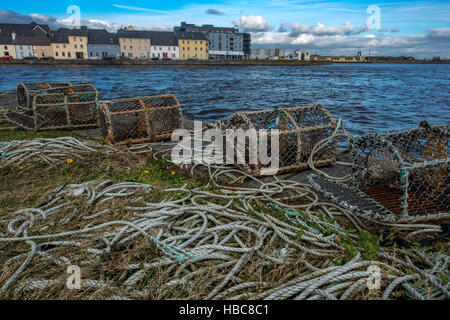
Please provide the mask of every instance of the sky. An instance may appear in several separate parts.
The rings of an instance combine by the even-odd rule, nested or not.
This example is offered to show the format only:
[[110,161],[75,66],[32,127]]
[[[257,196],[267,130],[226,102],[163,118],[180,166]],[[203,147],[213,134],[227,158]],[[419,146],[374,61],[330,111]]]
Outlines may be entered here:
[[25,23],[33,21],[49,24],[53,28],[71,25],[73,12],[69,7],[78,6],[82,24],[95,28],[105,28],[112,31],[127,25],[133,25],[139,29],[156,30],[170,30],[182,21],[198,25],[205,24],[227,27],[235,27],[252,34],[252,47],[296,49],[306,50],[322,55],[336,55],[340,54],[355,55],[360,49],[363,55],[402,55],[420,58],[439,56],[450,56],[450,1],[369,1],[273,0],[269,1],[201,0],[194,1],[184,0],[159,1],[115,0],[88,0],[52,1],[21,0],[17,1],[3,1],[0,5],[0,23]]

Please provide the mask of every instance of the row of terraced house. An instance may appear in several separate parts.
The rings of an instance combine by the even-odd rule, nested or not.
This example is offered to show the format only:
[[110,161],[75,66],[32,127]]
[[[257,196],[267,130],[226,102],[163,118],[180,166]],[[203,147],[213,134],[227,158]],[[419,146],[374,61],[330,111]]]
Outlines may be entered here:
[[46,25],[41,25],[33,22],[29,24],[0,24],[0,56],[11,57],[15,59],[33,58],[78,59],[126,58],[133,59],[197,59],[201,60],[210,59],[230,59],[235,60],[248,59],[250,55],[250,34],[240,32],[235,28],[220,28],[209,25],[197,26],[190,24],[182,23],[172,31],[150,31],[136,30],[132,27],[123,28],[114,33],[109,32],[103,29],[91,29],[84,26],[77,29],[61,28],[53,31]]

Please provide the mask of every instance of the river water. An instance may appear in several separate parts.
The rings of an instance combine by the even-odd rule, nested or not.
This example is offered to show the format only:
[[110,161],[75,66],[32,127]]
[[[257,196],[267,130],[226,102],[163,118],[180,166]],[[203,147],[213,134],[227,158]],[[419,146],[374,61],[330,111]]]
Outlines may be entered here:
[[0,66],[0,92],[16,86],[21,81],[67,81],[75,83],[89,82],[98,88],[103,99],[172,93],[180,100],[187,118],[206,121],[225,120],[234,112],[272,108],[276,106],[296,106],[322,102],[336,118],[342,117],[349,132],[355,134],[403,129],[418,125],[420,121],[426,120],[434,124],[445,124],[450,122],[450,65],[416,64],[335,64],[320,66],[51,66],[29,65]]

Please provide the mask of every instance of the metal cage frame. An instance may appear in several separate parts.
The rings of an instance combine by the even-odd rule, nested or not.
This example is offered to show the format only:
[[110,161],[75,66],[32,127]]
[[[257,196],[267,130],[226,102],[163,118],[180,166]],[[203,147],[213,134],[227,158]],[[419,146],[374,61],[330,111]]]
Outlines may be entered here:
[[450,134],[449,125],[443,126],[420,127],[407,130],[396,131],[380,134],[369,134],[361,136],[355,138],[352,163],[353,177],[351,185],[362,190],[368,195],[380,203],[395,209],[398,204],[398,200],[393,204],[393,195],[399,194],[399,212],[402,217],[421,216],[429,216],[435,218],[450,216]]
[[35,94],[42,90],[57,88],[62,87],[72,86],[71,82],[20,82],[17,86],[16,92],[17,96],[17,106],[19,110],[23,112],[30,113],[33,111],[32,108],[33,98]]
[[[269,110],[265,110],[245,112],[239,112],[232,115],[227,122],[227,129],[242,129],[245,131],[249,129],[253,129],[257,131],[261,129],[278,129],[279,133],[280,157],[278,174],[286,173],[297,170],[304,170],[308,168],[308,159],[314,145],[325,138],[329,137],[335,130],[337,126],[336,121],[323,104],[312,104],[312,105],[296,107],[282,107]],[[316,167],[319,167],[335,163],[337,154],[337,142],[335,139],[314,156],[313,162]],[[237,166],[244,171],[255,176],[262,176],[264,167],[259,162],[256,164],[238,164]],[[287,156],[289,152],[295,153],[295,159],[283,161],[283,157]],[[238,154],[249,150],[247,144],[245,150],[236,149]]]
[[[184,123],[182,109],[180,102],[173,94],[163,94],[165,95],[148,96],[144,96],[129,98],[124,98],[104,101],[100,102],[98,126],[100,129],[100,135],[108,145],[124,145],[151,142],[166,140],[171,138],[171,135],[174,130],[184,128]],[[121,137],[115,127],[116,117],[136,115],[136,119],[142,126],[142,136],[129,136],[125,138]],[[170,119],[164,119],[157,122],[156,115],[172,112],[176,123],[171,125],[169,123]],[[156,124],[161,125],[167,124],[167,128],[157,132]],[[121,104],[130,105],[130,108],[120,107]],[[132,127],[131,123],[125,123],[124,126]],[[154,103],[161,100],[163,104]]]
[[98,112],[99,94],[96,88],[91,84],[77,84],[79,85],[66,86],[49,89],[41,89],[34,94],[32,99],[31,112],[19,108],[15,111],[10,111],[6,114],[6,118],[11,122],[27,130],[77,129],[98,128]]

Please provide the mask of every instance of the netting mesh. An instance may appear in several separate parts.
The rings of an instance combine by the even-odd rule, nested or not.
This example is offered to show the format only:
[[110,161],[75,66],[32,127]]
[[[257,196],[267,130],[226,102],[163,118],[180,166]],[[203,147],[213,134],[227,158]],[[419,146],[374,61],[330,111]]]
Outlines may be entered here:
[[21,112],[25,112],[32,113],[32,104],[34,95],[40,91],[40,90],[44,90],[54,88],[71,86],[72,84],[68,82],[47,82],[43,83],[33,82],[22,82],[18,84],[16,92],[17,94],[17,103],[18,107]]
[[[295,170],[303,170],[308,168],[308,159],[314,146],[320,141],[332,135],[336,127],[336,122],[329,112],[325,108],[323,104],[314,104],[309,106],[285,108],[277,108],[273,110],[267,110],[250,112],[238,113],[233,114],[229,119],[226,128],[246,131],[250,129],[254,129],[258,132],[263,129],[268,130],[268,156],[271,157],[271,140],[270,129],[279,129],[279,168],[278,173],[283,173]],[[335,161],[337,149],[337,144],[334,142],[329,144],[314,154],[313,161],[316,167],[327,165]],[[259,160],[257,164],[250,164],[249,159],[249,150],[250,146],[246,142],[244,150],[237,150],[237,153],[242,152],[245,159],[245,164],[237,165],[242,169],[248,173],[257,176],[262,174],[261,170],[265,168],[269,165],[263,164]]]
[[371,134],[359,137],[355,141],[355,146],[353,160],[353,168],[355,179],[353,183],[367,194],[395,213],[405,215],[424,215],[449,213],[450,203],[450,180],[449,167],[450,159],[449,154],[450,142],[449,125],[445,126],[421,127],[408,130],[383,134]]
[[173,131],[184,127],[181,105],[175,95],[170,95],[150,96],[112,100],[102,102],[100,106],[99,124],[101,136],[105,139],[106,143],[113,145],[128,144],[159,141],[169,139]]
[[25,112],[19,108],[18,110],[8,112],[6,116],[10,121],[26,129],[31,130],[65,129],[86,128],[97,128],[97,109],[99,98],[99,94],[95,87],[90,84],[81,84],[79,85],[67,86],[50,89],[41,89],[33,95],[31,113]]

